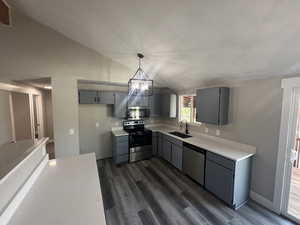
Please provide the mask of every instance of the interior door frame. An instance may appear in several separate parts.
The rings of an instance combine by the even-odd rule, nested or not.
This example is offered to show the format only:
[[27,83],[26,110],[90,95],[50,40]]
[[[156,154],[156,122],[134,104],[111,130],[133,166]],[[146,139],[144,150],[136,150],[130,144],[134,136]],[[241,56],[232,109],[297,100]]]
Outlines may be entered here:
[[291,150],[294,146],[293,138],[295,138],[296,127],[297,121],[297,115],[298,107],[300,92],[300,78],[291,78],[287,79],[283,79],[281,86],[283,89],[283,95],[282,106],[281,121],[278,152],[277,160],[276,175],[275,183],[274,198],[273,203],[274,211],[287,217],[299,223],[300,223],[300,220],[291,215],[287,212],[289,192],[290,188],[291,168],[290,166]]

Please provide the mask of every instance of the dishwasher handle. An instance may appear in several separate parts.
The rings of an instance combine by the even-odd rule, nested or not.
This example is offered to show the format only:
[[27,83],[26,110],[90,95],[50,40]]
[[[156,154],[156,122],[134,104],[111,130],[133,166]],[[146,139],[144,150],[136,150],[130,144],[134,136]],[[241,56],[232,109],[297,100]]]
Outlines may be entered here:
[[189,149],[205,155],[206,155],[206,150],[201,148],[185,142],[183,142],[183,146],[189,148]]

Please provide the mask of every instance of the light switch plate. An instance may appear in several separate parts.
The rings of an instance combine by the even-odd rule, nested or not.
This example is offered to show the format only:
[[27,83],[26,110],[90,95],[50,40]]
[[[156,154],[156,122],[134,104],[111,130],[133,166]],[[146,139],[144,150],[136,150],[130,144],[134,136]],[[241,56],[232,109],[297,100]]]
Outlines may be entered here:
[[69,135],[74,135],[75,132],[74,129],[69,129]]
[[220,136],[220,132],[221,133],[219,129],[216,129],[216,135],[219,136]]
[[100,125],[99,122],[96,122],[96,127],[97,129]]
[[205,133],[208,133],[209,131],[209,130],[206,126],[205,128]]

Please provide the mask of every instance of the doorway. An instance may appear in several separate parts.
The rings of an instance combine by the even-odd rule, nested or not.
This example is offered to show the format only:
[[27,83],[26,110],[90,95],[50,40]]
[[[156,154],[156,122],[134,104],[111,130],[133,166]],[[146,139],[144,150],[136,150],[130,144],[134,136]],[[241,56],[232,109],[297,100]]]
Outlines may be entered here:
[[12,92],[11,95],[12,113],[13,121],[13,127],[14,131],[15,141],[18,141],[28,139],[32,139],[33,135],[32,136],[30,106],[30,101],[29,94],[25,93]]
[[299,159],[300,161],[300,153],[299,155],[300,147],[300,92],[300,88],[296,88],[292,91],[294,92],[294,97],[292,109],[290,131],[289,130],[290,136],[288,141],[291,148],[287,153],[286,174],[284,184],[283,212],[286,216],[297,222],[300,222],[300,164]]
[[[274,203],[275,208],[277,207],[278,212],[290,219],[300,224],[300,153],[299,155],[300,149],[300,78],[299,80],[299,86],[284,88],[281,124],[279,143],[279,148],[276,177],[277,177],[275,190]],[[281,188],[279,180],[281,182]]]

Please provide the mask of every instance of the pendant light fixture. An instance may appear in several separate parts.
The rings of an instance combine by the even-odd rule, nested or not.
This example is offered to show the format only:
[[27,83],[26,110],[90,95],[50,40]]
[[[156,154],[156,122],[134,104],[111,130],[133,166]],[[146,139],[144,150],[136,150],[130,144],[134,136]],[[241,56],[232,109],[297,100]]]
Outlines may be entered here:
[[134,95],[151,96],[153,93],[153,80],[149,79],[149,78],[146,73],[145,73],[141,67],[141,61],[144,57],[144,55],[140,53],[137,54],[137,55],[139,62],[139,66],[137,70],[131,79],[129,80],[128,85],[128,89],[129,95]]

